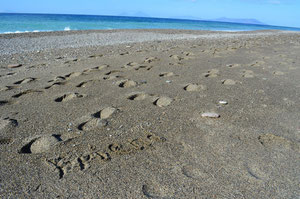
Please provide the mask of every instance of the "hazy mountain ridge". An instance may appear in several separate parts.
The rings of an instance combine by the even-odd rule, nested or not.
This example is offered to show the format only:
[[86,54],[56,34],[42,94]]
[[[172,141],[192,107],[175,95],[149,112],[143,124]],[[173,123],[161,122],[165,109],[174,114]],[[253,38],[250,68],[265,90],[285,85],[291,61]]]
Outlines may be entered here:
[[221,17],[223,18],[218,18],[211,21],[229,22],[234,23],[252,24],[266,25],[266,24],[256,19],[237,19],[231,18]]

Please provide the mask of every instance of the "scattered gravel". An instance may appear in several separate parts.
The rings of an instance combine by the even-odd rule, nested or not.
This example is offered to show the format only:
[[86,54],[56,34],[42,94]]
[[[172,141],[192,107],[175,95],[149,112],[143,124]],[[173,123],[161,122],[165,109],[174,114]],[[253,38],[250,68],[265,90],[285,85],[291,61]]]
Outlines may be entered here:
[[249,37],[266,35],[265,36],[277,34],[290,33],[288,32],[279,31],[261,32],[254,32],[233,33],[198,31],[191,31],[191,33],[182,33],[180,32],[172,34],[168,34],[167,31],[148,30],[130,31],[124,31],[104,32],[98,31],[85,31],[77,33],[72,31],[68,32],[55,32],[35,34],[36,33],[27,33],[8,35],[0,35],[0,55],[7,55],[19,53],[39,51],[53,49],[57,49],[74,48],[83,47],[102,46],[119,44],[154,41],[192,39],[209,39],[228,38],[232,38],[244,36]]

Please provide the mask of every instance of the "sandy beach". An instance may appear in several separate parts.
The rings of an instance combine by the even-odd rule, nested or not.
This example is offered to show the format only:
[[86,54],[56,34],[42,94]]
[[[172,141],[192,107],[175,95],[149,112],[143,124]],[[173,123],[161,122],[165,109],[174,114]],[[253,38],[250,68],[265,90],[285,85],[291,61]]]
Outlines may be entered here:
[[162,199],[185,198],[246,198],[296,199],[300,196],[300,33],[279,31],[225,32],[171,30],[95,30],[13,34],[0,34],[0,198],[149,198]]

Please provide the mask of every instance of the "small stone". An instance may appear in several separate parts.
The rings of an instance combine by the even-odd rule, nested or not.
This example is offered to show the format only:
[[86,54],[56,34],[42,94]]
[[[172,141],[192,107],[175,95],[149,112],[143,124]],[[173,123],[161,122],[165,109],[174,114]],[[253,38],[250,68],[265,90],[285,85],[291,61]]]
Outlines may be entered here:
[[166,80],[166,83],[171,83],[173,81],[170,80]]
[[226,101],[219,101],[219,104],[223,105],[227,105],[229,103]]
[[207,112],[205,114],[204,112],[201,116],[203,117],[214,118],[218,118],[221,116],[217,113],[211,112]]
[[110,107],[106,107],[108,108],[103,108],[105,109],[101,110],[100,114],[100,118],[102,119],[106,119],[110,117],[116,110],[116,108]]
[[174,100],[168,97],[162,97],[160,98],[157,100],[156,99],[155,105],[159,106],[160,107],[164,107],[170,105],[172,102]]
[[8,65],[8,68],[17,68],[22,66],[22,64],[12,64]]
[[34,141],[30,147],[31,154],[32,153],[41,153],[45,152],[49,150],[55,145],[58,143],[59,143],[59,141],[55,136],[51,135],[52,136],[45,136],[41,137]]

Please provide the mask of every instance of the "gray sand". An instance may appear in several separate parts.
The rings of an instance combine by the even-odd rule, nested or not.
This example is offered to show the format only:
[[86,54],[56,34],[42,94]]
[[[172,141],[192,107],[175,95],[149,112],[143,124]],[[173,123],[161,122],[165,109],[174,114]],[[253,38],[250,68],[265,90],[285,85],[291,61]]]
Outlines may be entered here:
[[80,31],[0,35],[0,198],[169,198],[296,198],[300,198],[300,56],[300,34],[296,32],[267,31],[230,33],[199,31],[143,30],[113,31]]

